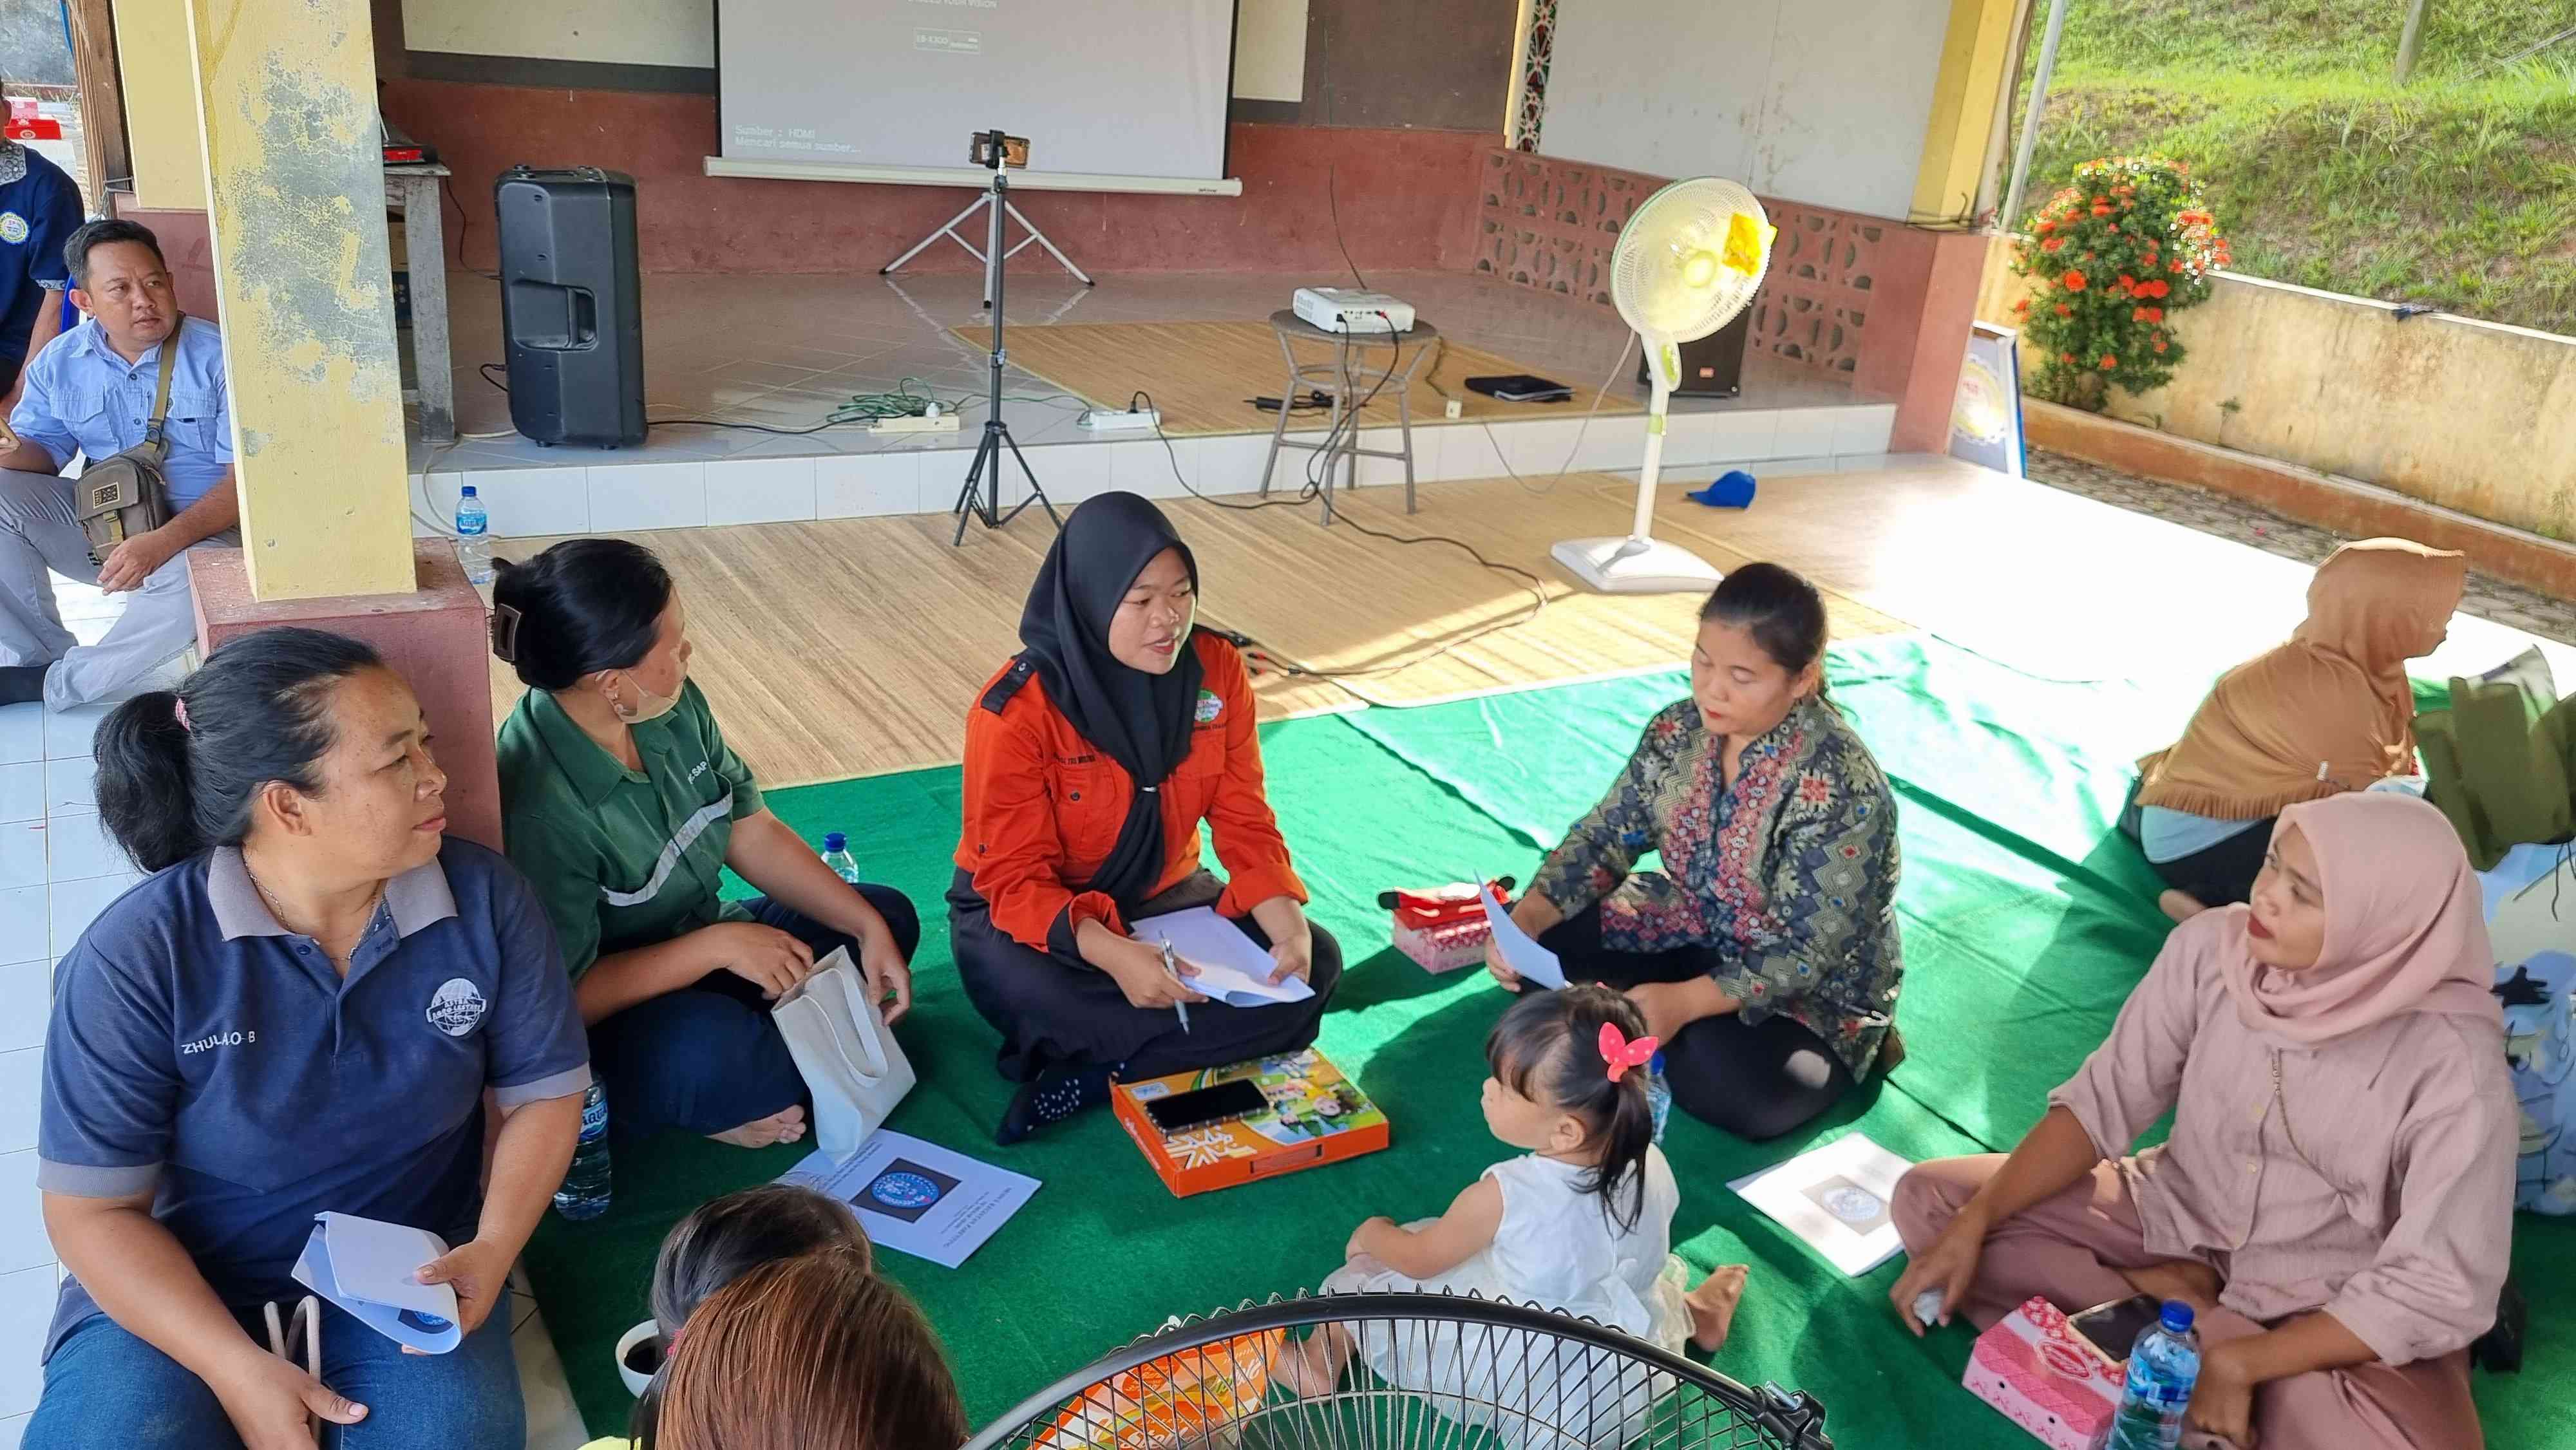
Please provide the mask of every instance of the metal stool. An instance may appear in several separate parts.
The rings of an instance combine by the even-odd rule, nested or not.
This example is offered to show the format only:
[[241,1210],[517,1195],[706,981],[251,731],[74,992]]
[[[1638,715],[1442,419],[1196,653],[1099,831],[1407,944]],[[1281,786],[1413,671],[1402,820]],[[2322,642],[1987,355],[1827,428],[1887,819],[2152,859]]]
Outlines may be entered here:
[[[1330,524],[1333,514],[1333,475],[1337,466],[1345,471],[1345,486],[1356,488],[1356,462],[1361,457],[1400,459],[1404,463],[1407,513],[1415,512],[1415,483],[1410,428],[1409,391],[1425,360],[1441,349],[1438,328],[1418,317],[1411,331],[1399,334],[1351,334],[1322,329],[1284,308],[1269,317],[1289,373],[1263,473],[1261,494],[1267,496],[1282,447],[1327,453],[1322,474],[1323,523]],[[1401,442],[1399,450],[1364,449],[1358,445],[1358,409],[1383,386],[1395,383]],[[1285,438],[1288,406],[1310,391],[1325,391],[1331,401],[1326,442],[1312,443]],[[1300,362],[1295,346],[1301,341],[1333,345],[1335,357],[1329,362]],[[1359,355],[1381,344],[1392,348],[1383,366],[1373,366]],[[1347,429],[1341,427],[1346,408],[1354,414]]]

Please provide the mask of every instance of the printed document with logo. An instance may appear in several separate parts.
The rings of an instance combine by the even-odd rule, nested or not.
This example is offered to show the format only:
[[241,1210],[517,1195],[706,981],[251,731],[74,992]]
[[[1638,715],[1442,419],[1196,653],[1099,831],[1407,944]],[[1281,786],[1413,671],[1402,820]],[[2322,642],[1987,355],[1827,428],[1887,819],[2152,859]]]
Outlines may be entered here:
[[849,1159],[837,1162],[818,1149],[777,1181],[814,1190],[853,1204],[872,1243],[955,1269],[993,1235],[1041,1186],[1039,1180],[992,1166],[907,1134],[881,1129],[864,1140]]
[[1207,907],[1198,907],[1135,921],[1132,932],[1136,940],[1159,945],[1169,943],[1177,957],[1198,969],[1196,975],[1183,978],[1188,986],[1223,1005],[1245,1007],[1309,1000],[1315,993],[1304,979],[1292,977],[1273,984],[1269,979],[1278,963],[1236,924]]
[[456,1349],[462,1338],[455,1293],[448,1284],[419,1284],[417,1271],[449,1252],[449,1245],[429,1231],[356,1216],[327,1212],[317,1215],[316,1224],[292,1272],[295,1281],[402,1345],[433,1355]]
[[1855,1132],[1762,1171],[1731,1181],[1728,1186],[1850,1276],[1862,1276],[1891,1258],[1903,1248],[1890,1208],[1897,1182],[1913,1164]]

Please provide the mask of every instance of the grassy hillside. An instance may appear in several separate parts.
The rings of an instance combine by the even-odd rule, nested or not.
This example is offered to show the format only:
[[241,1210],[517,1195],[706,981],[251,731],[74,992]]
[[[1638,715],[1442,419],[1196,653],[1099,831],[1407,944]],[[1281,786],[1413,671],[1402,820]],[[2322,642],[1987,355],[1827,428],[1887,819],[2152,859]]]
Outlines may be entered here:
[[2073,0],[2034,160],[2030,203],[2036,205],[2084,159],[2123,151],[2164,153],[2192,164],[2234,244],[2235,271],[2338,291],[2408,302],[2563,333],[2576,333],[2576,37],[2508,66],[2501,59],[2576,23],[2576,0],[2436,0],[2413,83],[2400,90],[2391,77],[2404,12],[2401,0]]

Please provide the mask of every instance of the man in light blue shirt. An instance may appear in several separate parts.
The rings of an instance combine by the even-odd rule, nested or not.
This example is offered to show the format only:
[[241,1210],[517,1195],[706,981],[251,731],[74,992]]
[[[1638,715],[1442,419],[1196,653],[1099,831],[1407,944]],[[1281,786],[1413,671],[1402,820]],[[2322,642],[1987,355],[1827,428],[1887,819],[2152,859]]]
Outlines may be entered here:
[[[193,605],[183,553],[200,544],[235,545],[239,510],[221,339],[213,325],[180,314],[167,267],[151,231],[130,221],[106,220],[80,227],[63,247],[74,301],[88,316],[30,360],[9,426],[19,441],[0,458],[0,678],[0,705],[39,700],[54,711],[113,695],[187,649],[194,641]],[[77,517],[73,484],[59,475],[76,455],[95,462],[141,443],[152,415],[163,347],[177,347],[164,432],[163,466],[171,518],[162,527],[129,537],[96,564]],[[80,645],[61,622],[47,569],[127,598],[125,611],[96,645]]]

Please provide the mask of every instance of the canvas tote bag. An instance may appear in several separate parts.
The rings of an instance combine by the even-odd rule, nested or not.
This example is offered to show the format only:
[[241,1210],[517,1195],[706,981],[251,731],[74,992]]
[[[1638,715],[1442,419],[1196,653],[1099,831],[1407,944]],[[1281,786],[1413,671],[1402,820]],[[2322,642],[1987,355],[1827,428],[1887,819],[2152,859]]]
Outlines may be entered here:
[[807,980],[778,1001],[772,1014],[813,1097],[816,1145],[834,1160],[845,1160],[878,1128],[915,1085],[914,1072],[874,1001],[866,979],[843,948],[835,950]]

